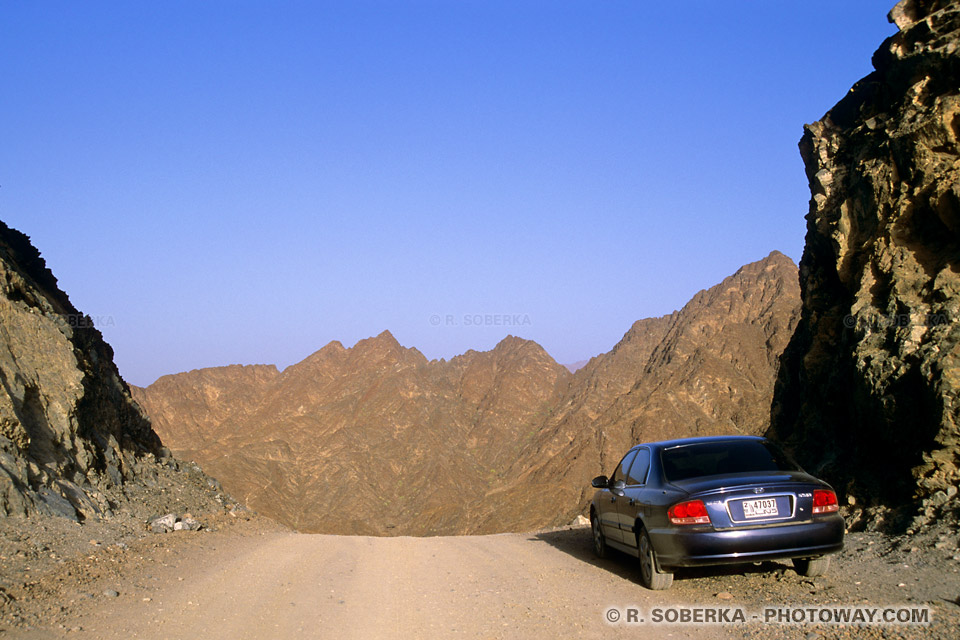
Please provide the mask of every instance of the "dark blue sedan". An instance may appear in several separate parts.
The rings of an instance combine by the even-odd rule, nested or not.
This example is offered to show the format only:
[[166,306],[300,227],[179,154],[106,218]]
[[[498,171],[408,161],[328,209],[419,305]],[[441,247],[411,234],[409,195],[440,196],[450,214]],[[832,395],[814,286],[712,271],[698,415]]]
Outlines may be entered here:
[[725,436],[683,439],[641,444],[629,449],[610,478],[601,475],[592,481],[597,490],[590,509],[595,554],[605,558],[610,547],[640,558],[641,582],[650,589],[666,589],[672,584],[674,568],[680,567],[755,562],[774,559],[791,559],[799,575],[817,576],[829,569],[830,555],[843,548],[844,522],[838,511],[837,495],[828,484],[804,472],[775,445],[762,437]]

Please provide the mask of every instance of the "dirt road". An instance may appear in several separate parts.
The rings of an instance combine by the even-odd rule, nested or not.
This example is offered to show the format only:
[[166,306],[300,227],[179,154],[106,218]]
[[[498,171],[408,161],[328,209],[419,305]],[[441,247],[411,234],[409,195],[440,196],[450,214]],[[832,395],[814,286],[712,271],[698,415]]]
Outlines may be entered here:
[[[75,622],[83,630],[66,633],[70,638],[171,638],[198,637],[227,640],[277,638],[441,638],[454,636],[471,638],[608,637],[615,629],[604,622],[603,615],[608,606],[657,603],[664,597],[644,590],[633,580],[632,572],[585,563],[546,535],[505,535],[470,537],[406,538],[374,538],[277,533],[198,553],[188,553],[167,566],[155,567],[152,573],[131,577],[116,588],[122,595],[111,599],[97,598],[98,608]],[[663,637],[688,638],[693,630],[664,629]],[[635,628],[622,636],[637,637]]]
[[[224,640],[278,638],[472,638],[607,637],[618,630],[604,622],[604,613],[611,605],[651,605],[664,599],[638,586],[628,559],[591,564],[589,553],[589,530],[581,529],[574,538],[555,533],[433,538],[379,538],[311,535],[272,531],[256,537],[224,537],[202,546],[174,550],[146,562],[131,563],[119,577],[86,587],[94,597],[61,628],[14,632],[13,637],[49,637],[50,632],[70,638],[173,638],[196,637]],[[663,629],[662,637],[689,638],[695,629]],[[109,587],[120,595],[106,598],[101,592]],[[613,636],[637,637],[636,628]]]
[[230,640],[276,638],[536,638],[559,637],[606,638],[712,638],[741,637],[786,638],[871,637],[951,637],[957,616],[952,603],[936,611],[934,628],[834,628],[763,625],[608,625],[603,618],[611,606],[623,614],[631,605],[649,614],[654,607],[742,607],[752,611],[765,604],[810,604],[880,602],[878,593],[899,593],[901,601],[934,601],[919,591],[910,597],[892,581],[903,575],[891,567],[890,577],[876,575],[876,566],[864,566],[863,555],[842,561],[832,578],[803,579],[785,564],[681,573],[668,592],[651,592],[638,585],[634,563],[625,556],[600,561],[591,555],[589,528],[538,533],[464,537],[382,538],[312,535],[270,530],[249,535],[195,534],[184,544],[150,546],[151,553],[128,549],[130,559],[73,595],[59,624],[9,631],[14,638],[155,639],[193,637]]

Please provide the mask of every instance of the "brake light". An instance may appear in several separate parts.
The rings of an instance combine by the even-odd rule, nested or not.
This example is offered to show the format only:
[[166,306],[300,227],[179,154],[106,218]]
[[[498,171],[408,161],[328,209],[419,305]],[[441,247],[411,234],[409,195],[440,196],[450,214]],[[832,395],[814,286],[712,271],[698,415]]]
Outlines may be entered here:
[[680,525],[697,524],[708,524],[711,522],[704,503],[702,500],[693,500],[676,504],[669,508],[667,514],[671,523]]
[[835,492],[830,490],[814,490],[813,495],[813,504],[812,513],[817,514],[835,512],[839,510],[838,501]]

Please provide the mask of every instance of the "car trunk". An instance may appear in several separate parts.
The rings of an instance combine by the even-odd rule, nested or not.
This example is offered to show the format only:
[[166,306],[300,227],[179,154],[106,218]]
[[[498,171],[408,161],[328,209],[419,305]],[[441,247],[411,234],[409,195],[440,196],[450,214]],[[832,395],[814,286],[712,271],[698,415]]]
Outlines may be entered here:
[[705,504],[714,529],[766,527],[812,520],[812,492],[826,487],[805,472],[793,471],[742,474],[728,474],[688,479],[671,483],[677,488],[688,493],[690,499],[701,499]]

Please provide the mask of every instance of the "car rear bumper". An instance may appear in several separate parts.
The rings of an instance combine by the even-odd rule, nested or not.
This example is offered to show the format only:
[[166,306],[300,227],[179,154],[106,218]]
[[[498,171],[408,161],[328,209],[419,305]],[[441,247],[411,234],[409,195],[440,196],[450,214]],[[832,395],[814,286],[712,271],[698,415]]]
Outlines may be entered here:
[[794,524],[744,529],[730,529],[717,531],[712,529],[686,530],[676,527],[652,530],[649,535],[661,567],[682,567],[753,562],[773,559],[813,557],[840,551],[843,547],[844,521],[839,515],[818,517],[812,521]]

